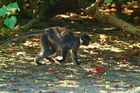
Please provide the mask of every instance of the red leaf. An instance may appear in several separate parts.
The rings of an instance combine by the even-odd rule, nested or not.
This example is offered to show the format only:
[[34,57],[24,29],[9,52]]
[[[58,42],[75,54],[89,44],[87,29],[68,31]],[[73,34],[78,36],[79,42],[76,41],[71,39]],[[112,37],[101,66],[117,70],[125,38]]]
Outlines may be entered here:
[[33,42],[39,42],[39,39],[33,39]]
[[89,70],[89,71],[85,73],[88,75],[94,74],[93,73],[93,71]]
[[96,72],[101,72],[101,73],[105,72],[104,68],[101,66],[96,66],[95,68]]

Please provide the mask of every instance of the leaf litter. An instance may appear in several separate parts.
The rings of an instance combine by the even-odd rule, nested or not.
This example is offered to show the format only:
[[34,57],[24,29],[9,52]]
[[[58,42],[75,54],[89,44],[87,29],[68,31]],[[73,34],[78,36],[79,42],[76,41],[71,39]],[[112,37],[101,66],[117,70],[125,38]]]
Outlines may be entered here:
[[[38,56],[39,51],[39,39],[31,37],[27,38],[27,41],[22,40],[18,45],[12,43],[12,45],[3,46],[0,50],[0,91],[3,92],[10,92],[8,93],[14,92],[25,93],[23,92],[32,93],[88,93],[104,93],[113,92],[118,93],[122,92],[129,93],[140,93],[140,70],[139,65],[140,67],[139,44],[139,40],[133,39],[130,34],[127,34],[119,31],[115,31],[115,36],[113,31],[103,31],[99,28],[99,30],[91,33],[91,27],[85,28],[84,27],[80,29],[90,29],[89,34],[91,35],[92,41],[88,47],[81,46],[78,52],[79,58],[81,61],[81,65],[77,66],[73,63],[70,57],[68,57],[67,61],[59,65],[54,63],[49,62],[45,60],[42,61],[47,65],[41,66],[37,66],[34,61],[34,58]],[[79,30],[76,27],[75,30]],[[53,58],[56,54],[52,56]]]

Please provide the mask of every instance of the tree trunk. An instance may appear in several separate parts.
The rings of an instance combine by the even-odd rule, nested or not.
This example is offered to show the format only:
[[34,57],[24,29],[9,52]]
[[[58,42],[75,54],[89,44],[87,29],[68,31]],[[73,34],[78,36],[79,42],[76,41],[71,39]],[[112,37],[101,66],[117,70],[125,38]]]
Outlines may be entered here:
[[86,14],[93,16],[97,19],[107,23],[109,23],[126,31],[132,34],[134,34],[140,36],[140,29],[126,22],[121,19],[117,18],[117,17],[112,15],[108,13],[106,13],[100,10],[98,6],[99,6],[99,5],[102,0],[96,0],[96,2],[95,3],[88,7],[84,10]]

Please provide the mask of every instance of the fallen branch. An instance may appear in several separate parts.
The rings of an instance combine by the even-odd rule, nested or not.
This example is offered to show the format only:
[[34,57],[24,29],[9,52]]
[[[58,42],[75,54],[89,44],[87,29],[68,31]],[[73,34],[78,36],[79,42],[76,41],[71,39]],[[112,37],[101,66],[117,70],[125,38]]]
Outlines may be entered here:
[[103,1],[101,0],[96,0],[96,2],[90,6],[85,9],[84,12],[89,15],[93,16],[97,19],[102,21],[106,23],[109,23],[115,26],[116,27],[118,27],[132,34],[134,34],[140,36],[140,29],[126,22],[121,19],[119,19],[119,18],[108,13],[103,12],[98,6],[99,6],[99,4]]

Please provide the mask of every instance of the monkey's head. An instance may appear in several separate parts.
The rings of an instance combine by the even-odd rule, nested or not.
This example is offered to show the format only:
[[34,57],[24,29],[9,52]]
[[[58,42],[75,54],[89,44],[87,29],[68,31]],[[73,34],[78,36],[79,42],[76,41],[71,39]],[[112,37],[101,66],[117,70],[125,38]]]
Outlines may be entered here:
[[91,39],[90,38],[87,34],[82,34],[80,37],[80,42],[83,46],[84,45],[88,46]]

